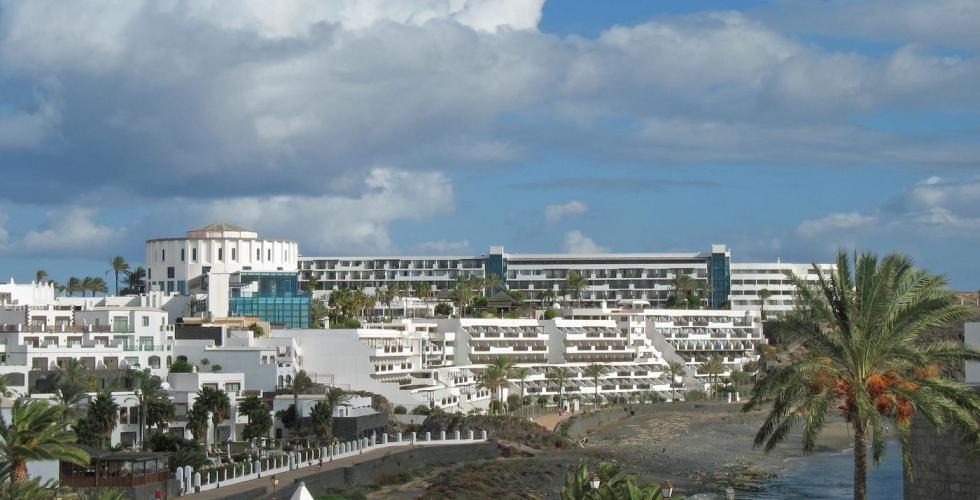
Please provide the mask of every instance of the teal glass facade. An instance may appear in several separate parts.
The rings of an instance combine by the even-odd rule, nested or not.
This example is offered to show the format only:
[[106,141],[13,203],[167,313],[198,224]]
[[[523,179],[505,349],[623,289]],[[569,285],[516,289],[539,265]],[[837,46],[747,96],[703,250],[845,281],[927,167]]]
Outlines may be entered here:
[[289,272],[252,272],[242,271],[239,276],[239,281],[231,284],[229,303],[229,315],[234,316],[255,316],[276,326],[287,328],[309,328],[310,295],[301,291],[297,274]]
[[709,276],[711,284],[711,294],[710,307],[714,309],[720,308],[728,299],[731,289],[731,275],[730,256],[726,253],[715,252],[711,254],[709,265]]

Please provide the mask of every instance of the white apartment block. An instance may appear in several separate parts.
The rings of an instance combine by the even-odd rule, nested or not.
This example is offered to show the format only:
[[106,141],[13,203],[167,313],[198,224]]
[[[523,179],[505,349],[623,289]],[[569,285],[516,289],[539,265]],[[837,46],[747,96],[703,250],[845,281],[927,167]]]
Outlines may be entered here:
[[217,427],[217,440],[215,440],[215,429],[209,418],[208,431],[205,440],[207,446],[219,445],[229,438],[233,440],[238,439],[238,432],[240,427],[247,423],[247,418],[238,415],[238,409],[239,397],[245,388],[245,376],[241,373],[222,372],[214,373],[171,373],[165,377],[171,397],[176,407],[176,419],[170,426],[170,431],[187,439],[195,439],[187,428],[187,413],[197,400],[198,393],[204,386],[223,391],[229,396],[229,410]]
[[707,380],[708,375],[701,370],[701,365],[713,356],[719,356],[727,369],[719,376],[723,377],[728,376],[732,370],[744,368],[746,364],[758,361],[757,345],[766,344],[760,314],[756,311],[651,309],[643,311],[651,326],[651,332],[654,336],[664,339],[683,360],[689,375],[693,375],[703,382]]
[[186,294],[202,288],[201,279],[210,272],[221,273],[235,273],[241,271],[268,272],[275,271],[296,271],[299,253],[297,243],[293,241],[260,239],[257,232],[225,223],[217,223],[188,231],[185,238],[168,238],[154,239],[146,241],[145,264],[147,275],[147,290],[171,292]]
[[[790,276],[794,276],[812,283],[819,279],[819,274],[812,264],[795,264],[776,262],[778,263],[733,263],[731,267],[731,291],[730,298],[732,310],[759,310],[763,307],[768,317],[779,317],[794,309],[796,304],[795,298],[796,288]],[[834,266],[830,264],[818,264],[816,268],[825,273],[833,270]],[[764,303],[758,293],[762,290],[768,290],[772,295]]]

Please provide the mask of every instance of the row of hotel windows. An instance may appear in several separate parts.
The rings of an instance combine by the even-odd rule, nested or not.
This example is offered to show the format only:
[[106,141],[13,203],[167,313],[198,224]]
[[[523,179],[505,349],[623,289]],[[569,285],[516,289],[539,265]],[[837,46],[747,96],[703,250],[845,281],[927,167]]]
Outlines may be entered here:
[[[198,248],[191,248],[191,262],[198,262]],[[223,248],[217,248],[217,261],[224,261],[224,255]],[[237,248],[231,248],[231,261],[237,261],[238,259]],[[256,248],[256,261],[262,261],[262,252],[260,248]],[[273,261],[273,253],[272,249],[267,249],[267,261]],[[166,260],[166,250],[161,248],[160,261],[165,262]],[[180,261],[185,262],[185,253],[186,249],[181,248],[180,251]],[[283,260],[288,262],[289,254],[288,249],[283,249]]]
[[397,369],[400,370],[413,369],[413,363],[402,363],[400,364],[393,364],[375,365],[375,371],[378,372],[392,371]]

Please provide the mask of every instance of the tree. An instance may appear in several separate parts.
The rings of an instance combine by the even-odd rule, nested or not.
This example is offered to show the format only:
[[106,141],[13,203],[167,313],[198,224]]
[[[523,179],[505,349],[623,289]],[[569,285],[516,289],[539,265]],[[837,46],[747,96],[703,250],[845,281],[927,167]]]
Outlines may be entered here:
[[721,374],[725,372],[726,368],[721,357],[717,355],[713,355],[704,362],[701,363],[698,371],[709,376],[711,391],[712,395],[716,395],[716,388],[718,379]]
[[117,424],[118,418],[119,406],[114,401],[110,392],[106,391],[99,391],[95,398],[90,401],[84,418],[92,427],[96,434],[98,441],[98,445],[103,448],[108,448],[111,435]]
[[593,363],[583,368],[583,374],[592,379],[595,386],[594,402],[593,403],[594,410],[598,410],[599,392],[600,387],[599,384],[599,378],[606,373],[608,370],[607,366],[597,363]]
[[336,387],[331,387],[326,393],[325,399],[316,403],[311,410],[311,421],[314,432],[322,442],[329,439],[332,435],[332,430],[334,418],[333,414],[338,407],[347,405],[351,397],[341,389]]
[[813,286],[794,276],[798,298],[797,309],[789,315],[792,325],[790,360],[757,382],[745,410],[771,404],[770,413],[755,437],[755,445],[771,450],[795,428],[802,425],[803,452],[812,452],[828,413],[840,411],[853,428],[854,470],[854,499],[864,500],[867,495],[867,449],[870,441],[875,464],[883,453],[887,426],[897,429],[906,469],[910,472],[909,445],[912,418],[917,413],[940,431],[948,426],[957,427],[975,446],[980,430],[980,393],[946,375],[946,370],[961,370],[965,361],[980,360],[980,351],[934,334],[934,329],[964,319],[969,313],[948,290],[946,279],[915,268],[910,258],[895,253],[880,259],[872,253],[855,254],[852,264],[846,252],[840,251],[833,272],[822,272],[814,265],[819,280]]
[[677,361],[671,361],[667,363],[665,371],[669,378],[669,381],[672,393],[672,401],[676,401],[676,390],[677,384],[676,379],[679,377],[683,377],[687,374],[684,363]]
[[143,372],[137,371],[132,371],[132,377],[134,384],[134,391],[139,407],[140,436],[141,440],[145,440],[146,428],[152,426],[162,426],[175,419],[175,406],[162,386],[162,380],[158,377],[150,374],[148,370]]
[[502,284],[502,280],[500,276],[494,273],[491,273],[484,277],[482,283],[482,287],[488,296],[492,295],[496,290],[500,289]]
[[[313,381],[303,369],[297,373],[289,387],[290,391],[294,398],[294,405],[298,410],[298,396],[313,387]],[[299,423],[298,417],[296,420],[297,426]]]
[[169,368],[169,373],[192,373],[194,370],[194,365],[193,365],[187,361],[186,357],[182,356],[178,356],[177,359],[172,362]]
[[90,456],[75,444],[76,436],[74,432],[65,429],[61,421],[61,414],[59,408],[44,401],[27,401],[19,399],[13,405],[9,424],[0,417],[0,455],[9,466],[12,482],[26,481],[29,477],[27,466],[27,461],[38,460],[58,460],[81,465],[88,465]]
[[48,276],[48,274],[45,270],[41,269],[37,269],[35,275],[35,281],[37,284],[41,284]]
[[526,395],[525,387],[525,383],[527,378],[530,374],[530,370],[525,367],[514,367],[510,369],[510,377],[518,380],[520,385],[521,405],[520,405],[522,410],[524,406],[524,399]]
[[554,291],[550,289],[546,289],[541,291],[537,294],[537,298],[541,303],[541,307],[549,309],[553,306],[556,299],[556,296]]
[[691,308],[691,297],[693,293],[697,288],[696,280],[689,275],[685,274],[678,274],[671,280],[671,284],[675,291],[674,300],[668,300],[668,305],[677,308]]
[[309,324],[310,328],[320,328],[322,325],[322,321],[329,316],[329,310],[324,302],[322,298],[315,298],[310,301]]
[[774,295],[773,292],[767,289],[763,288],[757,292],[757,296],[758,296],[761,302],[760,309],[760,313],[762,320],[766,320],[766,316],[765,307],[767,300]]
[[464,317],[470,304],[475,299],[475,294],[471,286],[471,284],[463,280],[458,280],[455,285],[452,291],[452,299],[456,305],[458,314],[456,315],[461,318]]
[[70,358],[59,363],[59,371],[57,381],[57,388],[61,393],[64,400],[74,400],[78,397],[94,390],[98,380],[86,366],[78,359]]
[[446,303],[440,303],[435,306],[434,310],[434,314],[438,316],[442,316],[449,317],[452,313],[452,306]]
[[114,273],[115,291],[117,296],[119,293],[119,278],[120,274],[126,275],[130,268],[123,256],[116,256],[109,261],[110,268],[107,273]]
[[218,444],[218,426],[225,418],[230,409],[230,400],[227,393],[219,389],[207,386],[205,386],[198,391],[195,405],[200,404],[207,409],[210,414],[214,437],[213,443]]
[[247,440],[257,438],[267,437],[273,423],[269,408],[265,404],[261,399],[256,396],[247,396],[238,406],[238,412],[240,416],[246,416],[247,422],[242,431],[242,437]]
[[492,364],[486,367],[481,374],[479,380],[479,385],[487,389],[491,392],[491,409],[493,409],[495,401],[499,406],[500,398],[499,393],[506,383],[507,379],[507,371],[496,365]]
[[69,278],[69,279],[66,285],[66,291],[68,292],[69,296],[73,296],[74,292],[82,291],[84,295],[84,290],[82,287],[82,281],[78,278],[73,276]]
[[433,291],[431,283],[427,282],[421,282],[416,285],[415,292],[416,297],[425,300],[431,298]]
[[139,266],[133,270],[126,272],[124,281],[126,285],[125,291],[131,294],[137,294],[145,292],[145,285],[146,271],[143,267]]
[[547,378],[556,383],[558,387],[557,394],[557,402],[560,409],[562,404],[564,389],[568,379],[571,378],[571,374],[570,370],[564,367],[551,367],[547,373]]
[[206,438],[208,426],[209,409],[204,405],[196,401],[187,412],[186,423],[187,421],[187,428],[191,433],[194,439],[200,441]]
[[304,284],[304,291],[312,297],[314,293],[319,287],[319,279],[314,273],[310,273],[310,276]]
[[581,306],[581,293],[587,288],[589,283],[587,278],[586,278],[576,271],[571,271],[567,274],[565,285],[567,290],[576,301],[576,305]]

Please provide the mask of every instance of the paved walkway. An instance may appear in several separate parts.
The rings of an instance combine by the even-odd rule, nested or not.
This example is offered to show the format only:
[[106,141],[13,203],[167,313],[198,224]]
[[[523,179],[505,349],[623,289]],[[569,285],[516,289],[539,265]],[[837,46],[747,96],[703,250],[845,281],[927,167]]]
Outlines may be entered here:
[[[343,468],[386,455],[392,455],[412,450],[414,446],[407,445],[396,448],[388,447],[370,450],[358,455],[324,462],[322,469],[317,465],[317,461],[311,466],[276,474],[280,481],[279,486],[280,490],[291,485],[298,479],[315,475],[330,470]],[[265,486],[267,494],[271,494],[273,490],[271,482],[271,475],[264,474],[261,478],[251,480],[198,493],[185,497],[175,497],[179,498],[206,499],[218,499]],[[441,446],[461,446],[462,444],[426,445],[426,447]]]

